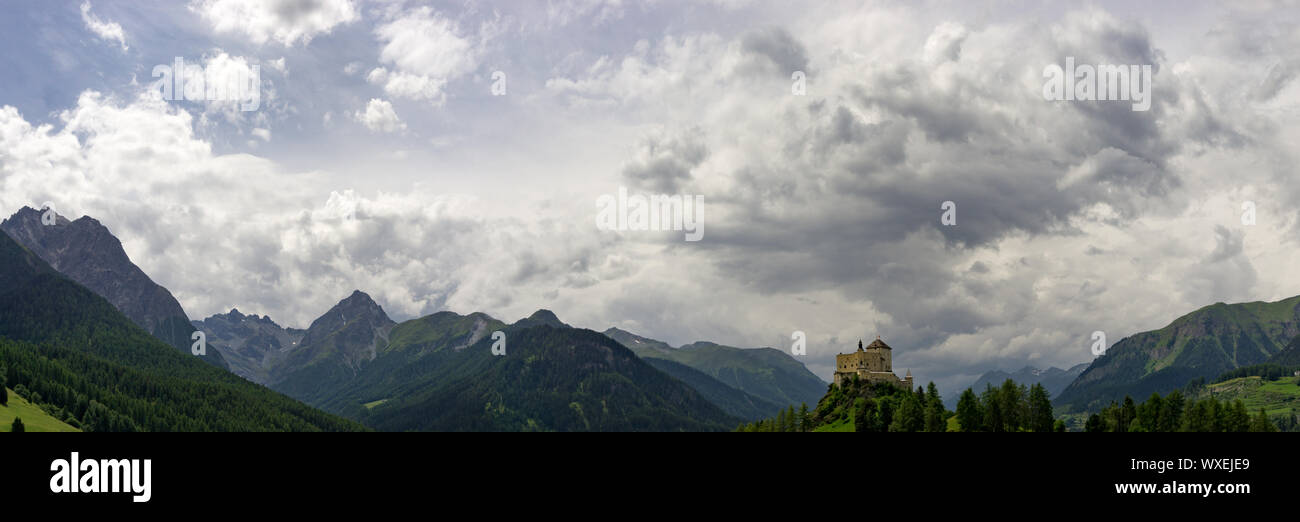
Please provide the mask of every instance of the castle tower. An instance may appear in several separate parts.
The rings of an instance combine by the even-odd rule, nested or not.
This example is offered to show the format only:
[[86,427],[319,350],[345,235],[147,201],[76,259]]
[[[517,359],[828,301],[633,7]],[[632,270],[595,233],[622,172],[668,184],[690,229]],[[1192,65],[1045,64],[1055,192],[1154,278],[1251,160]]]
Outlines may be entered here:
[[871,382],[887,382],[910,390],[912,381],[909,371],[907,379],[901,379],[892,371],[892,348],[888,345],[877,335],[875,340],[864,347],[860,339],[857,351],[836,355],[836,370],[834,374],[834,384],[840,385],[847,380],[854,378]]

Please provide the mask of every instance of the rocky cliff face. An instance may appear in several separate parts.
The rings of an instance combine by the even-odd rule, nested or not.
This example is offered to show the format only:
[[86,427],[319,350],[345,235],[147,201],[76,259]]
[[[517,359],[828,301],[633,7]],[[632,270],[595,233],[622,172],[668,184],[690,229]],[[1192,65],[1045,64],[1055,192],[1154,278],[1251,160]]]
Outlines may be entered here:
[[296,347],[289,351],[273,365],[270,384],[272,388],[297,398],[308,396],[319,391],[322,387],[354,376],[363,366],[375,359],[378,350],[387,345],[390,332],[396,324],[366,293],[355,291],[313,322]]
[[210,344],[218,347],[234,373],[260,384],[268,384],[271,379],[270,371],[277,359],[281,358],[298,347],[306,331],[299,329],[281,327],[268,316],[246,315],[233,308],[229,313],[213,315],[201,321],[193,321],[193,325],[206,333]]
[[[167,289],[157,284],[129,259],[120,242],[106,227],[91,217],[82,217],[72,222],[59,215],[52,226],[41,223],[42,211],[25,207],[0,224],[0,230],[31,251],[59,272],[103,297],[136,324],[165,342],[189,354],[192,341],[190,336],[195,330],[181,306]],[[205,360],[219,366],[226,366],[217,350],[209,350]]]

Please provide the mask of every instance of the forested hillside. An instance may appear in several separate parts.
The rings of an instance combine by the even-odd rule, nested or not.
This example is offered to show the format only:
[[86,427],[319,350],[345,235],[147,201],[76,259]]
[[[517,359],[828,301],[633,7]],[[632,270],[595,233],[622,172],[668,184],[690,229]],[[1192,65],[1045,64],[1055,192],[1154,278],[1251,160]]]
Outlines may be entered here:
[[55,412],[55,416],[87,431],[282,431],[361,430],[362,426],[307,406],[170,347],[133,323],[103,298],[49,268],[40,259],[0,233],[0,340],[0,364],[4,364],[8,387],[26,392],[26,399]]

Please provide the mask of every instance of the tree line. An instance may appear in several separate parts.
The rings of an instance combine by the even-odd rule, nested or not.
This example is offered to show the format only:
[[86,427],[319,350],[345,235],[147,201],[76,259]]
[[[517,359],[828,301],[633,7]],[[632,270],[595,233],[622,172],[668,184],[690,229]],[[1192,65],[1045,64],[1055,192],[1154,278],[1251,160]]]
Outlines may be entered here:
[[1029,387],[1008,379],[1000,386],[995,388],[990,384],[978,395],[969,387],[959,397],[956,414],[960,431],[969,432],[1066,432],[1065,422],[1055,419],[1049,393],[1039,382]]
[[1202,400],[1188,399],[1178,389],[1165,396],[1155,393],[1140,405],[1127,395],[1122,402],[1113,401],[1100,412],[1090,415],[1085,424],[1084,430],[1088,432],[1274,432],[1279,430],[1261,407],[1253,417],[1248,411],[1243,401],[1222,402],[1211,396]]

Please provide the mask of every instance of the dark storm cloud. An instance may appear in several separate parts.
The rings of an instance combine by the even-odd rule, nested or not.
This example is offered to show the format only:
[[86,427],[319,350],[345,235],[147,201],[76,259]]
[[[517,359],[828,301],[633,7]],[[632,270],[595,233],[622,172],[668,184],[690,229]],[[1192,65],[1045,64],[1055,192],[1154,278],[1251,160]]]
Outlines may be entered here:
[[701,133],[698,129],[692,129],[676,136],[652,135],[645,137],[641,143],[636,158],[623,168],[623,177],[633,187],[661,194],[679,194],[681,186],[692,178],[692,170],[700,164],[709,154]]
[[741,45],[744,52],[756,56],[765,58],[781,72],[787,75],[796,71],[802,71],[809,74],[807,53],[804,46],[787,31],[778,27],[769,27],[748,33],[741,39]]

